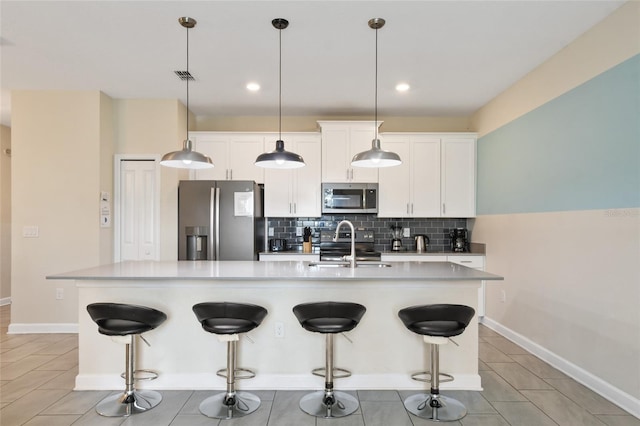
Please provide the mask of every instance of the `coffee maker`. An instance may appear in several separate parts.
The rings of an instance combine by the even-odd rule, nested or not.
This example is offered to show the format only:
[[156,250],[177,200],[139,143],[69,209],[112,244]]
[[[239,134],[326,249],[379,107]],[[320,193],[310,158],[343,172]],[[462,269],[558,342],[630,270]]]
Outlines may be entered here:
[[394,225],[391,225],[392,240],[391,241],[392,251],[401,251],[402,249],[403,226]]
[[451,230],[449,234],[450,238],[451,250],[453,252],[469,252],[469,245],[468,230],[464,228],[457,228]]

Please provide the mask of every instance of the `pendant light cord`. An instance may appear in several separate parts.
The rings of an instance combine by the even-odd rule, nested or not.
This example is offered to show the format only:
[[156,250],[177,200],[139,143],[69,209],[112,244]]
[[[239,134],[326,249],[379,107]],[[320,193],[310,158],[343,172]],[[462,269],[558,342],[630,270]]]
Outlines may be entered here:
[[282,29],[279,29],[279,136],[278,140],[282,140],[281,134],[282,112]]
[[375,30],[375,93],[375,122],[374,124],[375,128],[375,139],[378,140],[378,124],[377,126],[378,118],[377,110],[378,108],[378,89],[377,85],[378,79],[378,27]]
[[189,29],[187,26],[186,31],[186,75],[187,73],[186,80],[186,120],[186,139],[189,139],[188,132],[189,134],[189,82],[190,78],[189,67]]

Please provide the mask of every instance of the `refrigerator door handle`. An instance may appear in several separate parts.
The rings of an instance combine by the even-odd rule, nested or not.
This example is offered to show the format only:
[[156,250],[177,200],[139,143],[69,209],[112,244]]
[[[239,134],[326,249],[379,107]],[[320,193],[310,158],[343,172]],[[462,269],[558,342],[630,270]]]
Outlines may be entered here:
[[208,252],[207,259],[210,260],[215,260],[218,252],[214,252],[214,243],[213,238],[215,214],[216,209],[215,200],[215,187],[210,188],[209,203],[209,232],[207,244],[207,248]]
[[215,191],[215,249],[215,256],[214,260],[216,260],[219,255],[220,251],[220,188],[216,186]]

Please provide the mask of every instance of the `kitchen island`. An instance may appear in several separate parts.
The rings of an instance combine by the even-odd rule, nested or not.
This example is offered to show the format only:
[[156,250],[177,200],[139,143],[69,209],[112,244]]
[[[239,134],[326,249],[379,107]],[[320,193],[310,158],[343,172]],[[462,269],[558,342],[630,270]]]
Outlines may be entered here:
[[[270,312],[261,325],[239,343],[239,365],[257,371],[256,378],[239,383],[240,389],[320,389],[324,379],[311,375],[311,369],[324,365],[324,336],[303,330],[292,313],[293,306],[299,303],[328,300],[359,302],[368,309],[358,327],[347,335],[352,343],[341,337],[336,338],[336,365],[353,371],[351,377],[338,380],[336,386],[342,389],[423,389],[425,384],[409,379],[412,372],[426,370],[428,349],[420,337],[405,328],[396,313],[401,309],[415,304],[456,303],[477,307],[477,291],[481,281],[500,280],[499,276],[447,262],[390,262],[390,267],[368,266],[362,265],[356,268],[310,266],[310,262],[192,261],[140,262],[113,264],[46,277],[52,279],[75,280],[79,291],[79,373],[76,379],[76,390],[122,388],[122,380],[119,376],[124,366],[124,348],[99,332],[85,309],[88,304],[96,302],[114,302],[144,305],[164,311],[169,318],[161,326],[144,335],[151,345],[138,344],[138,368],[154,369],[160,373],[158,380],[140,383],[140,387],[158,389],[223,389],[226,381],[214,373],[226,364],[226,346],[201,328],[192,311],[193,304],[208,301],[228,301],[259,304]],[[443,384],[442,389],[481,389],[478,367],[478,336],[477,321],[472,321],[466,331],[455,339],[459,346],[448,344],[441,349],[441,370],[454,375],[455,381]],[[284,331],[276,336],[276,329]]]

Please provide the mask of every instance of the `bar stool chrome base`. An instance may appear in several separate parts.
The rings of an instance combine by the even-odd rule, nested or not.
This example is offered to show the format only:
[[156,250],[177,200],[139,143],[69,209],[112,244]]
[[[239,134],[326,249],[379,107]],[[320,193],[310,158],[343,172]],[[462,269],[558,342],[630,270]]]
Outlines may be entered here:
[[97,404],[96,411],[99,415],[107,417],[125,417],[147,411],[156,406],[162,401],[162,397],[160,393],[152,390],[133,390],[135,391],[125,393],[119,392],[105,398]]
[[433,421],[456,421],[464,417],[467,413],[465,406],[457,400],[452,398],[440,395],[422,394],[415,394],[405,399],[404,406],[408,411],[416,416]]
[[[324,391],[318,391],[308,394],[301,398],[300,403],[300,408],[308,414],[316,417],[329,418],[336,418],[348,416],[356,411],[359,406],[358,400],[348,393],[337,391],[330,392]],[[326,402],[334,402],[332,403],[324,403]]]
[[[261,402],[258,396],[247,392],[236,392],[231,401],[227,401],[228,395],[226,392],[214,395],[204,400],[199,407],[201,413],[207,417],[221,419],[229,419],[242,417],[252,413],[260,407]],[[234,402],[227,406],[225,402]]]

